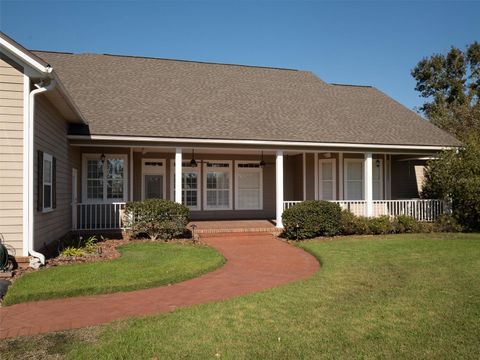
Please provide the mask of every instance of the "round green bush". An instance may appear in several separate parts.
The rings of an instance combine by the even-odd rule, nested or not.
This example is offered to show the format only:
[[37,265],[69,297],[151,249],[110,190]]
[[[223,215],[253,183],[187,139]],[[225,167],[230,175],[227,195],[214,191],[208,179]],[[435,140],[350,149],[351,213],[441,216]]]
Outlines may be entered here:
[[326,201],[309,200],[298,204],[284,211],[282,217],[284,228],[284,235],[289,239],[298,239],[298,240],[320,236],[333,236],[339,234],[341,229],[341,209],[338,204]]
[[388,234],[393,232],[393,226],[389,217],[387,216],[380,216],[378,217],[373,217],[368,219],[368,223],[369,233],[373,234],[374,235],[379,235]]
[[395,233],[412,233],[419,232],[420,229],[421,231],[421,226],[419,222],[414,218],[410,216],[404,215],[398,215],[394,220],[393,225],[393,229]]
[[188,208],[184,205],[172,201],[159,199],[150,199],[142,201],[127,202],[125,209],[125,220],[126,226],[134,236],[138,236],[142,234],[147,234],[153,240],[161,239],[168,240],[180,236],[184,233],[189,220],[190,213]]
[[346,209],[344,209],[341,213],[341,233],[344,235],[354,235],[359,233],[357,225],[358,225],[357,219],[358,219],[350,210]]

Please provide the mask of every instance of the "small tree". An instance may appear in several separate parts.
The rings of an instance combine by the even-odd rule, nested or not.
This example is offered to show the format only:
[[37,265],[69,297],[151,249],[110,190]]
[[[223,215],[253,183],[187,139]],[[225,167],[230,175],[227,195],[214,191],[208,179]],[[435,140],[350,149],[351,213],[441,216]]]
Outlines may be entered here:
[[457,220],[466,230],[475,231],[480,230],[480,139],[476,135],[471,135],[465,142],[465,146],[458,149],[447,150],[441,153],[438,159],[430,161],[426,167],[425,176],[425,182],[423,188],[422,196],[428,198],[434,198],[447,199],[452,201],[452,205],[453,215]]

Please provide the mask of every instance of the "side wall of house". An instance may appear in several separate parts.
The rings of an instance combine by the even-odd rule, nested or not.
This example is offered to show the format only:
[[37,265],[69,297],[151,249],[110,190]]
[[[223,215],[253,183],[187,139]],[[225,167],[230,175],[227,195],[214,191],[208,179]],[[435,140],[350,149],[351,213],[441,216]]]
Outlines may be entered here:
[[392,199],[404,199],[419,198],[423,182],[423,169],[426,164],[426,160],[409,160],[410,156],[392,156],[392,174],[391,172],[392,180]]
[[[34,245],[35,249],[41,249],[52,242],[57,240],[71,230],[71,198],[72,164],[70,147],[67,138],[68,125],[66,121],[43,95],[37,95],[35,107],[34,154],[34,214],[35,218],[34,227]],[[38,162],[36,154],[38,150],[49,154],[56,158],[56,208],[48,212],[42,212],[37,209],[38,193],[37,187],[38,177]]]
[[23,69],[12,63],[0,53],[0,233],[5,243],[14,248],[16,256],[22,256],[23,244],[23,152],[24,80]]

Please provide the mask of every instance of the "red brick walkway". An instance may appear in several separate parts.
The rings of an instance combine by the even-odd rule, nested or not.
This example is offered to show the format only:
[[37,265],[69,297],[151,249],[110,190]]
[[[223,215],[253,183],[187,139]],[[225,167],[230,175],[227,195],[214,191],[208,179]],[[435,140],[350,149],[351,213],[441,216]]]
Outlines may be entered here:
[[170,286],[128,292],[33,302],[14,305],[0,309],[0,338],[13,337],[76,328],[86,327],[129,317],[168,312],[181,307],[226,299],[274,287],[278,285],[309,277],[318,270],[319,265],[314,257],[300,249],[277,240],[269,233],[230,233],[205,235],[200,240],[220,251],[228,261],[222,268],[197,278]]

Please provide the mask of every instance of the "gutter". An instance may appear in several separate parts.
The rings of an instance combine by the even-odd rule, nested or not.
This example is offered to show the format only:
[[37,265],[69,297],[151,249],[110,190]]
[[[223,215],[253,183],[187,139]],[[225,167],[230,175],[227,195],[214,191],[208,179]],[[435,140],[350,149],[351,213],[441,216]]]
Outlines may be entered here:
[[48,85],[44,86],[42,82],[34,85],[38,88],[33,90],[29,93],[29,109],[27,135],[28,138],[27,149],[23,150],[26,151],[28,155],[27,161],[28,175],[28,233],[27,237],[28,245],[28,253],[32,256],[39,259],[40,263],[44,266],[45,262],[45,257],[42,253],[35,251],[33,247],[34,233],[34,206],[33,202],[34,194],[34,138],[34,126],[35,122],[34,119],[35,99],[36,95],[50,91],[55,87],[56,82],[52,79]]

